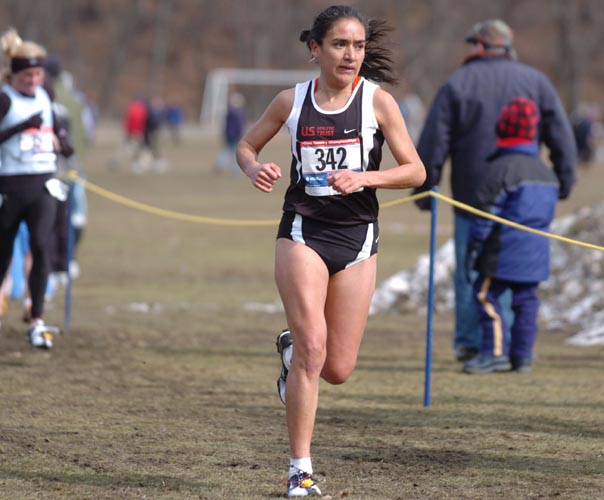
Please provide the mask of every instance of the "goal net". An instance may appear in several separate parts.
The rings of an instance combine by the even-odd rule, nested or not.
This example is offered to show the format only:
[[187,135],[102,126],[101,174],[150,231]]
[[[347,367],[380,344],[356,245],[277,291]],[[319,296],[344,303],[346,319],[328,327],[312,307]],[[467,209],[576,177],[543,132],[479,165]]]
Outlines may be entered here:
[[229,95],[233,86],[253,85],[289,87],[296,83],[308,80],[318,76],[318,71],[298,70],[221,68],[212,70],[206,78],[200,115],[200,124],[212,131],[220,130],[227,110]]

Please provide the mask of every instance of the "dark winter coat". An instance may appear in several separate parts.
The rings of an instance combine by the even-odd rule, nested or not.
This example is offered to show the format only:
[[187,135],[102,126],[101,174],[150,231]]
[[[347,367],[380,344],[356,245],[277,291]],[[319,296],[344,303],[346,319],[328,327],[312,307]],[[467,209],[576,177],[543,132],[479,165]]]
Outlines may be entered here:
[[[494,158],[490,160],[485,168],[485,174],[476,189],[472,204],[479,209],[525,226],[547,232],[554,215],[556,203],[559,195],[558,182],[554,172],[535,155],[519,153],[511,148],[498,150]],[[482,274],[504,280],[518,282],[538,282],[548,279],[550,267],[550,240],[543,236],[533,234],[477,216],[472,222],[470,232],[470,245],[479,245],[480,249],[476,263],[476,269]]]
[[[440,183],[443,166],[447,158],[451,156],[451,186],[454,199],[470,204],[476,187],[484,174],[488,156],[495,148],[496,137],[495,124],[502,107],[514,97],[522,96],[533,100],[537,104],[541,119],[537,140],[546,144],[550,152],[550,158],[560,185],[560,199],[568,197],[575,180],[576,147],[570,123],[555,90],[545,75],[532,67],[503,57],[482,57],[469,60],[450,77],[440,89],[430,110],[418,144],[418,152],[427,170],[427,180],[423,187],[416,191],[425,191]],[[418,201],[421,208],[427,208],[430,198]]]

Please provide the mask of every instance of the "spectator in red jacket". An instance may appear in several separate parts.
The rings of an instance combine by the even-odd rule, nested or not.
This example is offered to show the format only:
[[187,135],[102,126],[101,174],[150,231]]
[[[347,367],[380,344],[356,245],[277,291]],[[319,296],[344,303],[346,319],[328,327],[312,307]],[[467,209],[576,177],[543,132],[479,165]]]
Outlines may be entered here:
[[130,102],[127,108],[124,120],[124,128],[126,135],[129,140],[134,140],[141,141],[145,130],[145,125],[147,117],[147,107],[143,99],[137,98]]

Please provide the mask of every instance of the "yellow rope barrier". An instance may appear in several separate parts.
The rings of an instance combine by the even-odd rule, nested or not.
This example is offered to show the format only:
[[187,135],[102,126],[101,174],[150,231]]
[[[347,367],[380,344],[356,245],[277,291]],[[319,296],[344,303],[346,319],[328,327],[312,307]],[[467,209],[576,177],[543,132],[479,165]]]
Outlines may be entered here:
[[412,202],[432,195],[432,191],[428,191],[420,193],[413,195],[411,195],[405,198],[391,201],[380,204],[380,208],[383,209],[389,208],[410,202]]
[[[279,220],[248,220],[216,218],[191,215],[169,210],[162,209],[127,198],[109,191],[82,178],[74,170],[67,173],[69,179],[82,185],[87,189],[105,198],[128,207],[140,210],[151,214],[183,221],[215,225],[249,227],[262,227],[278,225]],[[594,250],[604,251],[604,247],[568,238],[528,227],[477,209],[434,191],[428,191],[380,204],[380,208],[385,209],[411,202],[430,196],[475,215],[527,232],[543,236],[548,238]]]
[[604,251],[604,247],[593,244],[587,243],[531,228],[479,210],[466,204],[462,203],[436,192],[431,191],[431,196],[478,216],[489,219],[502,224],[527,232],[539,235],[560,241],[595,250]]
[[245,226],[250,227],[273,226],[278,225],[279,220],[243,220],[216,218],[191,215],[169,210],[159,208],[143,203],[132,200],[114,193],[98,186],[85,179],[80,178],[77,174],[69,173],[68,177],[72,180],[82,185],[87,189],[105,198],[128,207],[137,209],[151,214],[183,221],[225,226]]

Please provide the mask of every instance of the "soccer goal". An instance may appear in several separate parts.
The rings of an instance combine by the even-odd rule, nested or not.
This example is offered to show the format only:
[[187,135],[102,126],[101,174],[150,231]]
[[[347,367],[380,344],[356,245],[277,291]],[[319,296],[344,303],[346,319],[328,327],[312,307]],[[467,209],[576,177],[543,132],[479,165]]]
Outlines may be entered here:
[[230,89],[231,85],[269,85],[285,87],[317,77],[319,71],[299,70],[261,69],[222,68],[213,70],[207,75],[200,114],[200,124],[213,131],[219,130],[222,125],[227,109]]

